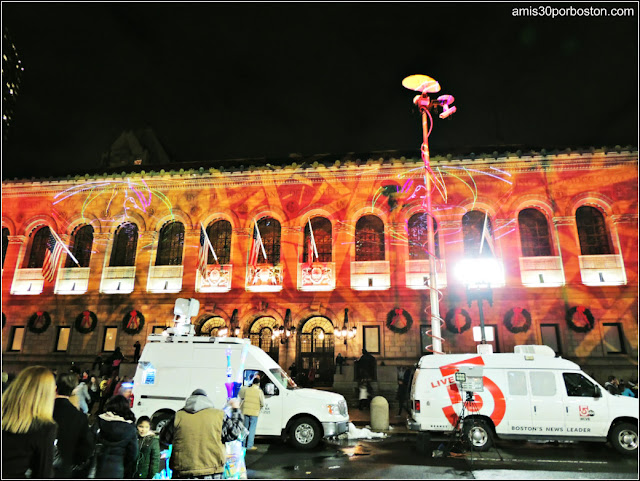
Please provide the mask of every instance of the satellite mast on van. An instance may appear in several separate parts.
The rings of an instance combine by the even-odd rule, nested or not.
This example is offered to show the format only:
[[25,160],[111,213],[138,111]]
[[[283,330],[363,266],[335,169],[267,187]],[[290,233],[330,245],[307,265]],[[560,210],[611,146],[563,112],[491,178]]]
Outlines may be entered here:
[[194,334],[193,326],[191,323],[191,318],[197,316],[200,306],[199,301],[193,298],[189,299],[180,298],[176,300],[174,310],[174,327],[163,331],[168,335],[180,335],[185,336]]

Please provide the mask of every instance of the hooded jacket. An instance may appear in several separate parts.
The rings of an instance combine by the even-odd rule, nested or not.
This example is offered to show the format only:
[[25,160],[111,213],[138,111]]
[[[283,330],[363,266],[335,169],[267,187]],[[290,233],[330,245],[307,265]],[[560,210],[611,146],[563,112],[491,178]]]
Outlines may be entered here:
[[223,472],[226,459],[226,448],[224,443],[237,439],[244,430],[239,410],[233,409],[230,417],[226,417],[224,411],[215,408],[212,401],[206,396],[198,394],[188,397],[184,407],[175,414],[174,418],[169,421],[161,431],[160,440],[163,444],[173,444],[172,452],[170,460],[170,467],[175,473],[176,477],[198,476],[211,475]]
[[97,448],[97,463],[96,478],[130,478],[134,471],[138,450],[137,431],[133,422],[125,419],[110,412],[100,414],[96,423],[98,428],[97,439],[97,444],[102,446]]
[[159,471],[160,451],[158,438],[153,431],[149,431],[144,437],[138,435],[138,445],[139,451],[136,463],[134,478],[151,479]]

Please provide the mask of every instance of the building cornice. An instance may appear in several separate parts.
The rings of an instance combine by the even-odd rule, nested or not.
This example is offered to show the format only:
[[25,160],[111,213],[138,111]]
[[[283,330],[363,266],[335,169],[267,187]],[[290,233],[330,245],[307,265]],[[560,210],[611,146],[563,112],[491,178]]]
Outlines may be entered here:
[[[123,190],[129,188],[128,181],[135,183],[143,181],[153,190],[168,191],[223,187],[228,188],[248,187],[258,185],[265,187],[325,182],[328,176],[335,182],[348,182],[357,177],[363,180],[379,180],[417,178],[423,176],[421,159],[400,157],[388,160],[370,159],[365,162],[357,161],[336,162],[329,166],[315,162],[311,165],[265,166],[246,170],[229,172],[214,168],[171,171],[147,172],[90,176],[86,175],[62,180],[44,180],[2,181],[3,197],[7,198],[23,195],[53,195],[72,189],[76,190],[85,186],[87,192],[108,185],[110,189]],[[611,169],[626,165],[638,165],[638,149],[621,151],[567,152],[553,155],[539,154],[514,154],[501,157],[459,158],[436,156],[431,159],[431,167],[446,177],[449,169],[464,170],[480,175],[496,175],[497,169],[509,175],[540,171],[549,172],[590,171],[597,169]]]

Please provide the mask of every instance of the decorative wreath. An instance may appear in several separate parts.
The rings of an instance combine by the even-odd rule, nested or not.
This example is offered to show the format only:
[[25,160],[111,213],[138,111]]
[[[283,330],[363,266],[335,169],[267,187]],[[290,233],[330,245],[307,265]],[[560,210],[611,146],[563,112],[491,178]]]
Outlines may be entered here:
[[525,309],[518,307],[514,307],[505,314],[504,321],[504,325],[510,332],[514,333],[527,332],[531,325],[531,316],[529,312]]
[[140,312],[136,310],[132,310],[126,314],[123,319],[122,327],[124,331],[128,334],[133,335],[138,334],[142,329],[144,325],[145,321],[144,316]]
[[77,331],[83,334],[86,334],[94,331],[97,325],[97,317],[95,313],[91,311],[85,310],[77,316],[74,325]]
[[48,312],[44,311],[38,311],[29,318],[28,325],[27,324],[29,331],[38,334],[42,333],[47,330],[51,323],[51,318]]
[[391,331],[395,333],[402,334],[408,332],[411,327],[413,322],[412,318],[408,312],[403,309],[397,308],[389,311],[387,318],[386,325]]
[[467,330],[471,327],[471,318],[469,314],[466,310],[459,308],[455,308],[448,311],[445,318],[445,322],[448,330],[453,333],[461,334]]
[[589,309],[588,309],[583,306],[575,306],[567,311],[566,318],[568,325],[573,331],[584,333],[593,329],[594,325],[594,317]]

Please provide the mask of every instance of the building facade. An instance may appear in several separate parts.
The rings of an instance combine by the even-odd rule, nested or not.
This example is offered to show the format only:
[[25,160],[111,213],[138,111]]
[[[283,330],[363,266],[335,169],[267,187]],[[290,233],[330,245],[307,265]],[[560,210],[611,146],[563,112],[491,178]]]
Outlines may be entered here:
[[[437,288],[443,352],[477,352],[473,332],[483,313],[488,340],[495,352],[511,352],[518,344],[546,344],[602,380],[610,373],[634,378],[638,355],[638,156],[636,148],[554,153],[507,154],[481,158],[433,158],[432,216],[436,226],[436,280],[430,279],[424,170],[420,159],[393,158],[320,162],[232,169],[215,168],[86,176],[57,180],[5,181],[2,188],[3,268],[2,274],[3,370],[12,372],[34,363],[63,368],[72,360],[88,366],[96,356],[120,348],[131,358],[134,343],[173,325],[176,298],[196,298],[201,310],[192,321],[199,335],[241,335],[265,350],[286,370],[294,361],[300,370],[316,369],[318,386],[333,384],[335,356],[357,359],[364,347],[386,366],[410,364],[431,351],[430,288]],[[473,280],[489,271],[493,276],[489,289]],[[489,259],[494,267],[476,269]],[[67,245],[71,256],[55,245]]]

